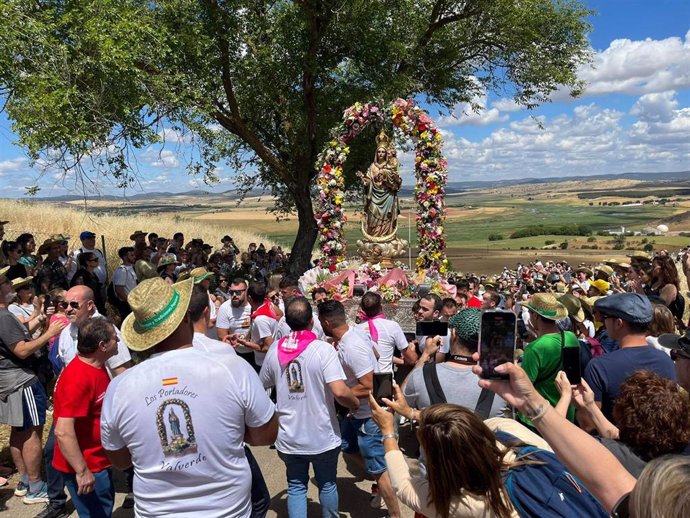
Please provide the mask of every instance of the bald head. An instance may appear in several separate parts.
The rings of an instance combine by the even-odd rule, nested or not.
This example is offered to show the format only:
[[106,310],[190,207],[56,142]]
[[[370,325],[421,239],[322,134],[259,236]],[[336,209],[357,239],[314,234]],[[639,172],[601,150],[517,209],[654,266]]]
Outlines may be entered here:
[[96,307],[94,301],[94,292],[88,287],[83,285],[79,285],[73,287],[65,293],[65,301],[68,305],[65,312],[68,319],[71,323],[78,324],[92,317],[96,311]]

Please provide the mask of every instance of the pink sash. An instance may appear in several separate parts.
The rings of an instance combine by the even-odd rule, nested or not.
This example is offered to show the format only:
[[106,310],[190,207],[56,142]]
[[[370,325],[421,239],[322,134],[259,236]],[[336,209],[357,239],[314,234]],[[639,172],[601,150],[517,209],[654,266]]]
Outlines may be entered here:
[[373,320],[380,319],[385,319],[385,315],[381,313],[372,317],[368,317],[362,310],[357,315],[361,323],[362,322],[367,322],[368,324],[371,337],[378,346],[378,331],[373,322]]
[[294,331],[279,340],[277,346],[277,353],[279,362],[281,367],[284,367],[301,354],[311,343],[317,339],[317,337],[311,330],[303,330],[299,331]]

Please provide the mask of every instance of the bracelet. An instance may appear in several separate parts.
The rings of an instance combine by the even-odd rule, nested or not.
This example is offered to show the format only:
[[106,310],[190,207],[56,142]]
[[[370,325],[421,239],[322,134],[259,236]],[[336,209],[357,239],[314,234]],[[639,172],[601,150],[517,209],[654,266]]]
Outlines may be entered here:
[[381,439],[382,443],[387,439],[394,439],[397,441],[399,436],[395,433],[391,433],[383,435]]
[[532,423],[534,423],[539,420],[543,418],[547,412],[551,407],[548,403],[544,405],[540,406],[536,414],[534,415],[525,414]]

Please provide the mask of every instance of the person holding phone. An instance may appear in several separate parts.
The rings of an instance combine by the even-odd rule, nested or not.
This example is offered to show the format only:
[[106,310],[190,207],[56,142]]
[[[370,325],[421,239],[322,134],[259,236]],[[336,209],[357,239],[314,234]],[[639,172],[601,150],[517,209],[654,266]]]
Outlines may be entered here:
[[348,325],[344,306],[340,301],[330,300],[318,305],[319,319],[325,334],[333,340],[337,347],[338,355],[346,377],[346,384],[359,399],[360,407],[345,418],[341,423],[342,444],[341,450],[355,460],[363,463],[366,471],[375,478],[377,494],[372,494],[370,505],[377,508],[380,501],[377,495],[384,499],[390,518],[400,518],[399,505],[388,474],[385,461],[385,453],[382,442],[385,438],[371,416],[371,409],[369,405],[369,394],[373,388],[373,378],[378,366],[374,352],[373,343],[369,336],[361,330]]
[[[569,316],[566,307],[557,300],[554,295],[545,293],[536,293],[526,304],[529,314],[529,324],[538,337],[526,346],[522,361],[522,366],[537,391],[554,407],[560,399],[560,394],[554,382],[558,373],[562,368],[562,349],[566,347],[580,347],[577,337],[571,331],[561,331],[556,322]],[[519,412],[518,417],[525,424],[531,426],[530,418]],[[567,417],[570,421],[574,421],[575,415],[575,408],[569,407]]]
[[[450,340],[449,334],[442,336],[435,336],[417,335],[416,338],[420,354],[420,362],[423,358],[425,362],[428,360],[439,362],[443,362],[450,348]],[[439,321],[443,307],[442,299],[437,295],[430,293],[418,300],[419,305],[415,317],[418,322]]]

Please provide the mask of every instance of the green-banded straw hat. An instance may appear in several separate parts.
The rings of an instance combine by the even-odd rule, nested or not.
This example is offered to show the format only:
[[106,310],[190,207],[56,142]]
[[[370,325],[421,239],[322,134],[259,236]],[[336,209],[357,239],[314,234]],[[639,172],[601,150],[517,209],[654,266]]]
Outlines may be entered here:
[[158,344],[171,335],[179,326],[187,312],[194,284],[191,279],[171,285],[160,277],[144,280],[129,293],[127,300],[133,312],[124,319],[121,330],[124,340],[130,349],[137,351],[144,351]]
[[549,293],[535,293],[526,305],[528,308],[543,317],[550,320],[560,320],[568,316],[568,312],[565,306],[559,302],[553,294]]

